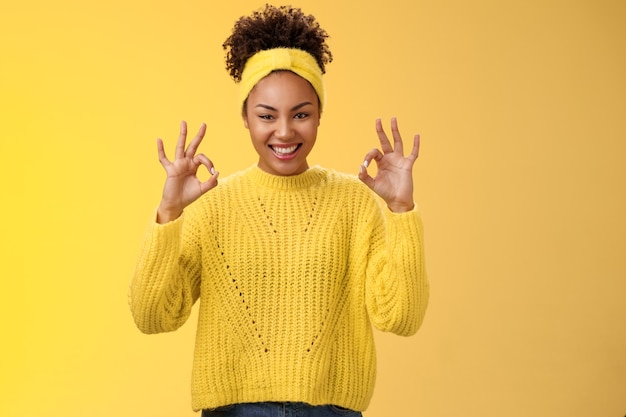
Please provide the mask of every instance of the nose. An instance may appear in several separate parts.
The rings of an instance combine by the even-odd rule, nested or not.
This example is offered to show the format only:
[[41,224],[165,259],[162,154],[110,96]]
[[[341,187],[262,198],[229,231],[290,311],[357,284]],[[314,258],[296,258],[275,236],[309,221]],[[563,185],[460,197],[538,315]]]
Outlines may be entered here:
[[283,141],[288,141],[294,137],[294,130],[291,124],[291,120],[287,118],[281,118],[277,123],[275,134],[276,138]]

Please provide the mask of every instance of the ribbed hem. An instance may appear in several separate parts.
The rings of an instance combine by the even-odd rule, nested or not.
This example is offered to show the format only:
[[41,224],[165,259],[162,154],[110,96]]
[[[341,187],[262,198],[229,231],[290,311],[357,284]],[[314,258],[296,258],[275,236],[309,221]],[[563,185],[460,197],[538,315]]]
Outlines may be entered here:
[[[213,408],[233,404],[263,402],[300,402],[309,404],[315,406],[331,404],[337,406],[360,412],[364,411],[368,408],[372,394],[371,390],[366,396],[358,396],[352,395],[347,399],[339,395],[325,397],[307,393],[308,387],[293,388],[294,394],[278,395],[274,395],[268,394],[268,389],[255,390],[240,393],[240,395],[217,398],[209,395],[203,396],[198,394],[193,396],[192,409],[197,412],[209,408]],[[284,387],[276,389],[276,391],[284,391]]]

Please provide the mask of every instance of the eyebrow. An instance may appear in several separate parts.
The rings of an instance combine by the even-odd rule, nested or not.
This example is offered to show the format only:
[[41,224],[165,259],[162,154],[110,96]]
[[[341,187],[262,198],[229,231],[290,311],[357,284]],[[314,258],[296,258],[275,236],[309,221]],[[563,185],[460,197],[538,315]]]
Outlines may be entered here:
[[[291,111],[295,111],[307,105],[312,105],[312,103],[308,101],[297,104],[289,110]],[[277,109],[269,105],[265,104],[258,104],[254,107],[259,107],[272,111],[278,111]]]

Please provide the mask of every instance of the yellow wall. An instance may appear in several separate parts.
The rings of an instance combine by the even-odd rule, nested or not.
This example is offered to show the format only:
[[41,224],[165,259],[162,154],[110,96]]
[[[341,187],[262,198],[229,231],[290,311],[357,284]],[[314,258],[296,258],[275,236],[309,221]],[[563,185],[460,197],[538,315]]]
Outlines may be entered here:
[[[303,0],[297,4],[317,16],[330,35],[335,60],[327,69],[328,104],[311,162],[355,173],[365,153],[376,144],[373,118],[397,115],[406,139],[419,130],[424,143],[416,171],[416,198],[422,206],[427,236],[427,262],[432,284],[431,306],[420,334],[408,339],[378,333],[380,366],[376,394],[366,416],[490,417],[623,416],[626,412],[626,73],[626,3],[620,0],[430,1],[343,2],[335,0]],[[235,107],[236,89],[224,69],[221,45],[236,18],[263,4],[259,1],[37,1],[4,3],[0,10],[0,280],[0,416],[191,416],[189,388],[194,322],[173,334],[145,337],[134,328],[125,296],[145,224],[158,201],[164,176],[156,157],[155,137],[163,136],[171,150],[181,118],[194,129],[204,120],[211,126],[203,147],[224,176],[256,161]]]

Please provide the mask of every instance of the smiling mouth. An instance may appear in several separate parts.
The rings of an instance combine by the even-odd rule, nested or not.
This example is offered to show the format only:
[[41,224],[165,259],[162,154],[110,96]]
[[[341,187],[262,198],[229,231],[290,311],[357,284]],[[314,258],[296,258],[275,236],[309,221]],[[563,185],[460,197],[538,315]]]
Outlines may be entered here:
[[276,155],[281,157],[288,156],[292,155],[293,154],[299,149],[302,144],[296,144],[294,145],[287,146],[269,145],[269,146]]

